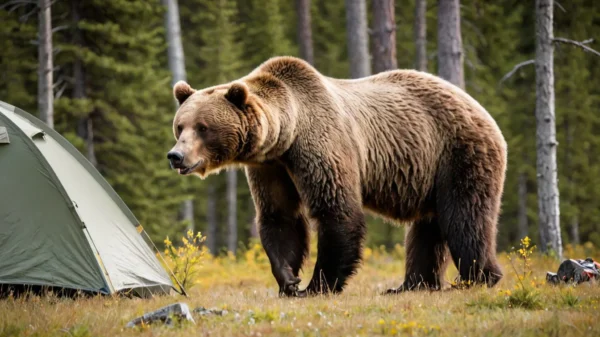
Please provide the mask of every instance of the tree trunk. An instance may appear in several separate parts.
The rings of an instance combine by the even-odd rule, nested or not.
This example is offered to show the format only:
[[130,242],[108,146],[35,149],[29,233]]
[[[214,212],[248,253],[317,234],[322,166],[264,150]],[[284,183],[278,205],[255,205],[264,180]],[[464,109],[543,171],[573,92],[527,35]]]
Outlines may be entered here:
[[312,36],[311,19],[311,14],[310,10],[311,6],[311,0],[296,0],[296,8],[298,19],[297,27],[298,41],[300,52],[300,57],[312,65],[314,65],[314,53]]
[[438,72],[439,76],[464,89],[464,70],[463,68],[464,58],[461,34],[460,13],[460,0],[438,0]]
[[213,256],[217,256],[217,216],[216,193],[216,188],[214,183],[210,183],[207,187],[207,191],[206,195],[207,201],[207,209],[206,211],[207,223],[206,244],[210,252]]
[[53,103],[54,99],[53,92],[53,55],[52,36],[51,13],[51,0],[39,0],[38,60],[38,108],[40,117],[49,127],[54,128]]
[[168,50],[168,63],[173,76],[173,84],[178,81],[185,81],[186,77],[184,53],[182,45],[181,30],[180,24],[178,4],[177,0],[163,0],[163,3],[167,8],[165,15],[166,28],[167,32]]
[[237,171],[232,169],[232,170],[227,171],[227,192],[228,214],[228,234],[227,245],[229,251],[235,254],[237,250]]
[[519,239],[521,239],[528,235],[529,230],[528,226],[527,207],[527,177],[524,172],[520,172],[518,176],[518,235]]
[[[571,156],[573,149],[573,128],[570,124],[570,118],[566,117],[564,121],[564,125],[566,137],[566,147],[563,151],[565,157],[564,160],[563,171],[568,172],[567,177],[567,189],[568,193],[566,197],[571,205],[578,209],[577,197],[577,193],[573,193],[576,189],[574,176],[575,168],[571,166]],[[577,211],[571,216],[570,231],[571,244],[576,245],[580,243],[579,230],[579,224]]]
[[377,73],[397,68],[396,51],[396,34],[395,17],[394,0],[373,0],[373,16],[374,20],[373,49],[373,62],[374,72]]
[[570,229],[571,235],[571,241],[573,245],[577,245],[580,244],[579,225],[578,215],[574,215],[572,218]]
[[[95,151],[93,135],[93,121],[89,115],[82,118],[78,121],[77,131],[77,135],[84,140],[85,146],[85,155],[92,165],[97,166],[97,161]],[[73,63],[73,75],[74,79],[73,98],[78,99],[82,99],[86,98],[85,81],[85,72],[82,60],[80,54],[77,53]],[[83,40],[81,31],[77,25],[81,19],[80,10],[80,6],[81,2],[77,0],[72,0],[71,2],[72,18],[74,26],[73,33],[73,44],[79,48],[83,48]]]
[[536,0],[536,57],[535,61],[536,75],[536,130],[538,199],[539,213],[539,222],[541,238],[541,251],[547,251],[548,247],[552,248],[556,253],[559,259],[562,259],[562,244],[559,217],[559,195],[557,177],[556,139],[553,61],[553,0]]
[[346,21],[348,50],[350,65],[350,74],[352,78],[358,78],[368,76],[371,74],[370,62],[368,48],[369,45],[368,38],[367,17],[366,4],[365,0],[345,0],[346,8]]
[[[178,4],[177,0],[162,0],[167,9],[165,13],[165,22],[167,34],[168,48],[168,62],[170,70],[172,73],[172,85],[179,81],[185,81],[187,76],[186,75],[184,53],[182,45],[181,31]],[[195,231],[194,214],[194,208],[193,199],[187,199],[183,201],[181,208],[181,217],[184,222],[188,224],[188,230]],[[178,103],[175,102],[176,108]]]
[[416,69],[422,71],[427,71],[427,55],[426,16],[426,0],[416,0],[415,9],[414,36],[415,35],[416,63]]

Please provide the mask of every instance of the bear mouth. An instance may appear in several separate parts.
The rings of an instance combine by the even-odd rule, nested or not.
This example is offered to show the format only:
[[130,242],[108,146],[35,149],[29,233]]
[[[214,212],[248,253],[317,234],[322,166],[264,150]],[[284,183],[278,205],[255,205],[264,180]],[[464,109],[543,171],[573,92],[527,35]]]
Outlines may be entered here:
[[195,164],[190,167],[179,168],[177,172],[181,175],[187,175],[193,172],[199,167],[200,167],[203,162],[203,160],[201,159]]

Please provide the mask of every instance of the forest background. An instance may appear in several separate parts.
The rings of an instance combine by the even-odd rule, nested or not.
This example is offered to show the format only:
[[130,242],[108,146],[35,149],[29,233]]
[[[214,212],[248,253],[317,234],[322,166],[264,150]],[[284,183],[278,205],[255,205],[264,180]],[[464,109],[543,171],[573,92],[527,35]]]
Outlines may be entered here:
[[[169,68],[167,7],[159,0],[56,0],[51,4],[53,127],[65,136],[93,163],[129,206],[155,242],[160,246],[166,236],[176,239],[192,228],[206,235],[208,248],[215,256],[245,246],[257,235],[254,223],[254,206],[242,171],[233,171],[203,180],[193,177],[181,177],[169,169],[166,154],[174,142],[171,125],[175,109],[172,93],[173,73]],[[179,0],[179,15],[187,81],[197,89],[233,80],[244,75],[270,57],[278,55],[306,56],[306,29],[310,30],[311,63],[325,75],[342,78],[357,77],[349,43],[356,36],[368,39],[369,73],[377,72],[377,13],[371,1],[365,2],[367,28],[365,34],[351,35],[352,22],[348,22],[345,0]],[[464,62],[464,89],[481,103],[498,122],[508,142],[509,162],[498,235],[498,250],[506,250],[528,234],[536,244],[540,239],[536,179],[536,67],[528,61],[535,59],[535,2],[516,0],[461,0],[460,5],[460,32]],[[558,179],[560,195],[560,222],[563,242],[600,244],[600,59],[571,44],[556,44],[554,52],[555,97]],[[38,101],[38,5],[36,1],[6,0],[0,11],[0,99],[39,116]],[[421,12],[415,7],[421,0],[395,1],[393,9],[394,60],[398,68],[415,68],[438,74],[438,3],[430,0]],[[585,40],[600,37],[600,2],[592,0],[560,1],[554,8],[554,35],[595,46],[598,42]],[[391,226],[369,215],[367,246],[392,246],[403,242],[404,228]],[[302,6],[308,6],[309,26],[298,24]],[[524,62],[523,66],[507,77],[514,67]]]

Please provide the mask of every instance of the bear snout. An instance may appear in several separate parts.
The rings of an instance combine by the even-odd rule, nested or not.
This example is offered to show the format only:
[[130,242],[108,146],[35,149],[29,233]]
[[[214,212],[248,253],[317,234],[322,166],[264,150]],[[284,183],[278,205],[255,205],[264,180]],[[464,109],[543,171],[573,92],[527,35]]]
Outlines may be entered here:
[[181,152],[177,151],[169,151],[167,154],[167,159],[169,160],[170,166],[172,169],[176,169],[183,168],[184,156]]

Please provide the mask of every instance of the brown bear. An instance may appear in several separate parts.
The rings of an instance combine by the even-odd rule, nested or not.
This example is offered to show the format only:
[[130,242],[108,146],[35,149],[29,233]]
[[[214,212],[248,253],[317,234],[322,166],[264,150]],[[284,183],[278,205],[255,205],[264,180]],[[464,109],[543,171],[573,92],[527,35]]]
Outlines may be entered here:
[[[180,105],[173,122],[176,144],[167,155],[172,167],[178,169],[180,174],[194,173],[202,177],[226,167],[244,166],[255,205],[260,236],[282,295],[294,296],[341,291],[361,261],[361,249],[366,230],[363,208],[396,222],[411,222],[406,239],[406,277],[399,288],[389,289],[389,293],[422,288],[440,289],[449,254],[458,269],[461,280],[493,286],[502,276],[495,254],[498,218],[507,162],[507,145],[497,124],[483,107],[461,89],[433,75],[413,70],[393,70],[354,80],[335,79],[323,75],[305,61],[291,57],[276,57],[266,61],[245,77],[233,82],[196,91],[183,81],[174,85],[174,94]],[[308,253],[308,219],[316,220],[318,231],[318,254],[313,276],[307,288],[300,291],[298,273]]]

